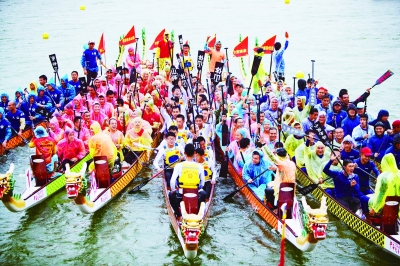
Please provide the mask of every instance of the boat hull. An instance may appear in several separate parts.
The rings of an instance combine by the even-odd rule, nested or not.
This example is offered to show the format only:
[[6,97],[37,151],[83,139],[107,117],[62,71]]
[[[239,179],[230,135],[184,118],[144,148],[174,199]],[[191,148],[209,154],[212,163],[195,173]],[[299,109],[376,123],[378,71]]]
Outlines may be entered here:
[[[153,150],[149,153],[143,152],[131,167],[119,178],[114,182],[107,188],[103,189],[91,188],[89,195],[85,195],[79,194],[74,200],[75,203],[81,211],[83,213],[88,214],[93,213],[109,203],[114,197],[118,194],[133,180],[143,167],[144,163],[148,162],[153,152]],[[156,148],[161,141],[162,133],[158,133],[154,139],[152,144],[152,148]]]
[[[321,188],[319,187],[312,192],[313,197],[320,201],[323,195],[327,198],[326,202],[330,212],[337,217],[347,225],[362,236],[385,249],[385,250],[399,258],[400,258],[400,235],[395,236],[391,236],[381,231],[376,227],[372,225],[361,219],[346,208],[338,202]],[[297,181],[300,185],[305,186],[313,184],[312,180],[303,172],[298,168],[296,173]]]

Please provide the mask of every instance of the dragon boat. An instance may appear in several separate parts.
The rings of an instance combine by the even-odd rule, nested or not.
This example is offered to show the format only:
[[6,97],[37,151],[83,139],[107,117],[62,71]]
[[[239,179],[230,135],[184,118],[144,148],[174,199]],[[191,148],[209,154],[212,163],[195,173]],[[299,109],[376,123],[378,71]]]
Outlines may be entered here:
[[[0,198],[5,206],[12,212],[19,212],[30,208],[42,202],[65,186],[66,182],[65,175],[54,172],[55,176],[52,178],[46,171],[46,165],[42,156],[32,155],[31,158],[31,169],[26,169],[26,186],[22,193],[14,193],[15,178],[13,176],[14,166],[11,162],[10,167],[6,174],[0,174]],[[87,155],[83,158],[72,167],[72,171],[79,171],[82,167],[83,163],[90,159],[90,155]]]
[[[337,217],[352,229],[364,237],[396,257],[400,258],[400,234],[398,226],[398,216],[400,197],[386,197],[386,203],[383,210],[381,219],[371,219],[371,223],[368,222],[362,219],[341,204],[334,198],[327,193],[323,188],[319,187],[312,191],[312,196],[319,201],[323,198],[325,198],[330,212]],[[308,175],[298,168],[296,173],[297,181],[301,186],[307,186],[315,183],[308,177]]]
[[[33,132],[32,127],[29,127],[29,128],[23,131],[22,134],[22,139],[20,136],[16,135],[14,136],[7,142],[6,149],[4,149],[4,147],[0,145],[0,156],[4,154],[6,151],[14,148],[20,145],[24,142],[24,139],[29,139],[33,136]],[[40,122],[34,126],[43,126],[45,129],[46,127],[46,122],[44,121]]]
[[[68,171],[66,171],[66,181],[65,185],[68,198],[73,199],[75,203],[82,212],[86,214],[93,213],[107,204],[129,184],[133,180],[143,167],[144,163],[148,162],[153,152],[153,149],[149,152],[143,151],[125,172],[123,169],[119,174],[119,176],[113,176],[113,182],[109,182],[111,180],[106,158],[94,158],[95,169],[92,173],[89,180],[83,172],[79,173]],[[152,147],[156,148],[161,141],[162,133],[158,132],[152,142]]]
[[180,207],[182,214],[182,222],[180,223],[176,218],[171,204],[169,200],[169,192],[165,177],[163,178],[163,190],[167,208],[171,223],[183,249],[185,257],[189,259],[194,259],[197,255],[200,239],[206,228],[211,209],[215,185],[212,185],[210,197],[205,204],[203,201],[198,209],[198,193],[197,189],[183,189],[183,195]]
[[[251,205],[266,222],[281,234],[283,225],[281,206],[286,203],[287,209],[287,215],[285,221],[286,225],[285,230],[286,239],[290,241],[299,250],[308,252],[313,250],[319,241],[326,239],[326,232],[328,221],[326,199],[324,198],[321,199],[321,205],[319,209],[311,209],[303,196],[299,203],[294,193],[295,187],[293,183],[282,183],[280,189],[278,204],[278,209],[277,213],[271,210],[264,202],[264,200],[259,198],[248,186],[244,187],[241,191],[250,203]],[[228,166],[228,172],[234,181],[239,188],[247,183],[236,170],[230,160]]]

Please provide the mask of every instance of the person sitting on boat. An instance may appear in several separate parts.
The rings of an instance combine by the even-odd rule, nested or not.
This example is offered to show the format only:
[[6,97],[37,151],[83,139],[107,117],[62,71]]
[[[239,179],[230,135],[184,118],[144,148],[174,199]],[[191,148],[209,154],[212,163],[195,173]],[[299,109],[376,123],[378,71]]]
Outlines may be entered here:
[[[167,133],[170,132],[174,133],[176,137],[176,141],[182,148],[183,149],[185,147],[186,143],[185,143],[183,138],[178,135],[178,130],[177,126],[170,126]],[[163,139],[157,148],[158,149],[166,145],[166,139]]]
[[328,111],[327,114],[327,123],[335,128],[337,128],[341,126],[342,122],[347,116],[347,112],[341,109],[342,103],[339,101],[334,101],[333,104],[332,110]]
[[153,133],[157,131],[160,127],[161,123],[161,118],[160,114],[156,113],[154,104],[152,100],[149,100],[145,105],[144,109],[142,112],[142,116],[143,120],[147,121],[151,125]]
[[20,109],[24,114],[26,119],[25,120],[26,126],[27,128],[32,127],[32,123],[40,121],[44,119],[44,117],[36,112],[36,110],[38,106],[36,103],[36,95],[32,93],[30,93],[27,97],[27,101],[22,102]]
[[331,165],[336,158],[335,155],[331,155],[330,160],[325,166],[323,170],[326,175],[332,177],[334,182],[336,199],[344,206],[350,209],[354,214],[360,207],[360,199],[364,194],[360,190],[359,184],[359,180],[358,176],[354,172],[354,168],[355,164],[351,160],[347,159],[343,160],[343,165],[344,167],[342,171],[336,171],[330,170]]
[[12,133],[11,129],[11,125],[9,121],[5,119],[5,113],[3,108],[1,106],[0,108],[0,142],[4,149],[6,149],[7,142],[11,139]]
[[[319,183],[321,187],[325,190],[325,192],[335,198],[335,186],[332,178],[328,179],[327,180],[328,176],[323,172],[324,168],[329,161],[329,160],[321,164],[318,174],[319,176]],[[331,156],[335,156],[336,159],[332,161],[331,167],[328,169],[335,171],[341,171],[342,168],[340,163],[339,162],[343,163],[341,159],[341,154],[339,149],[334,148],[332,154],[331,152]]]
[[362,197],[363,209],[364,211],[368,212],[367,206],[369,207],[369,211],[370,217],[381,213],[386,201],[386,196],[400,196],[400,171],[396,165],[396,161],[394,155],[390,153],[383,157],[381,165],[382,169],[382,173],[378,176],[377,181],[375,188],[375,193],[370,198],[366,196]]
[[99,102],[101,110],[104,114],[106,114],[109,119],[113,116],[114,110],[114,108],[112,104],[108,102],[106,102],[105,94],[101,93],[99,93],[98,98],[99,98]]
[[81,85],[82,85],[79,79],[78,80],[79,75],[77,71],[76,72],[75,70],[71,72],[71,80],[67,81],[69,82],[67,83],[75,89],[75,95],[78,95],[80,93],[81,89]]
[[182,221],[182,214],[180,208],[180,203],[182,200],[182,195],[183,189],[198,189],[198,201],[199,205],[206,200],[207,194],[203,189],[205,181],[204,172],[204,168],[201,164],[194,162],[194,156],[195,150],[194,145],[189,143],[185,146],[184,150],[184,154],[187,160],[184,162],[177,163],[174,168],[173,173],[169,185],[171,189],[169,196],[169,200],[174,211],[176,217],[178,221]]
[[215,156],[215,155],[211,146],[207,145],[207,142],[204,137],[200,136],[195,140],[198,142],[200,148],[204,150],[205,156],[209,159],[211,163],[215,166],[216,161]]
[[296,178],[295,174],[296,170],[296,167],[294,162],[290,160],[285,149],[281,148],[276,149],[276,155],[269,149],[264,145],[262,148],[263,151],[271,161],[275,165],[271,165],[269,169],[272,171],[276,171],[276,176],[273,182],[270,183],[265,190],[265,198],[269,207],[272,209],[276,207],[279,196],[280,184],[283,183],[296,183]]
[[239,175],[242,175],[242,171],[245,163],[251,160],[253,150],[254,149],[250,147],[251,140],[247,138],[244,138],[239,141],[239,146],[240,148],[238,153],[236,153],[234,159],[233,164]]
[[[176,135],[172,132],[168,132],[165,139],[165,143],[162,147],[161,145],[157,148],[158,152],[155,159],[154,158],[153,164],[157,171],[159,172],[164,170],[164,175],[166,179],[166,184],[169,185],[170,181],[174,168],[176,164],[179,160],[183,159],[184,152],[184,148],[176,142]],[[164,167],[162,169],[159,165],[162,159]]]
[[97,121],[101,126],[102,130],[104,130],[108,125],[108,118],[106,114],[102,112],[100,105],[101,104],[97,101],[95,101],[93,105],[93,109],[90,116],[91,116],[91,121]]
[[[110,136],[107,134],[101,131],[101,125],[96,121],[94,121],[91,126],[90,129],[92,135],[89,140],[88,144],[89,148],[89,152],[92,158],[96,156],[107,156],[108,167],[110,171],[113,169],[115,162],[117,158],[117,149]],[[89,166],[89,171],[93,171],[95,167],[93,161]]]
[[343,142],[344,136],[344,132],[342,128],[340,127],[339,127],[334,130],[333,135],[334,139],[333,140],[333,145],[334,147],[339,149],[341,146]]
[[58,89],[63,93],[64,97],[64,105],[65,105],[72,101],[76,95],[76,93],[75,89],[68,81],[68,74],[65,74],[61,79],[61,84]]
[[384,155],[386,150],[390,147],[392,142],[392,138],[389,134],[385,134],[385,127],[383,123],[381,122],[377,122],[374,126],[374,130],[375,134],[369,138],[367,145],[371,150],[373,154],[374,160],[379,163],[380,163]]
[[203,188],[203,189],[207,194],[206,198],[209,199],[211,195],[211,191],[212,185],[215,185],[216,181],[216,171],[213,163],[206,157],[203,149],[199,148],[198,147],[195,151],[195,161],[203,166],[204,170],[204,174],[205,182]]
[[83,141],[85,148],[86,151],[90,150],[89,149],[88,143],[90,138],[90,134],[89,130],[85,127],[83,125],[82,119],[80,116],[76,116],[74,120],[74,129],[73,127],[75,137]]
[[325,111],[321,111],[318,113],[318,117],[316,121],[318,121],[321,126],[322,129],[325,130],[326,133],[329,137],[332,132],[333,132],[335,128],[326,123],[326,113]]
[[394,122],[393,120],[392,127],[392,133],[390,134],[395,135],[399,133],[400,133],[400,120],[395,120]]
[[1,93],[0,96],[0,107],[4,109],[4,111],[8,110],[9,95],[6,93]]
[[[305,164],[305,150],[306,146],[305,142],[304,142],[297,147],[295,151],[295,158],[294,160],[297,166],[305,173],[307,173],[306,167]],[[314,150],[316,146],[315,145],[315,133],[310,130],[309,130],[305,132],[306,136],[306,140],[307,139],[310,141],[309,144],[310,149]]]
[[310,129],[317,120],[318,116],[318,110],[316,108],[312,108],[310,111],[309,116],[307,117],[302,121],[301,122],[303,130],[306,131]]
[[[366,106],[364,102],[359,102],[359,104],[358,102],[356,106],[357,108],[357,113],[360,118],[362,115],[366,115],[367,121],[367,125],[369,121],[371,121],[375,120],[373,116],[369,113],[366,112]],[[373,125],[372,128],[373,130]]]
[[370,174],[373,172],[377,178],[378,177],[380,173],[376,166],[371,160],[373,154],[370,148],[366,147],[365,147],[361,149],[360,154],[360,158],[359,158],[354,161],[356,165],[354,172],[358,175],[360,183],[360,189],[363,194],[366,195],[374,193],[370,188]]
[[240,145],[239,143],[241,139],[246,138],[246,132],[242,127],[235,132],[235,140],[231,142],[230,143],[226,148],[225,151],[228,152],[228,157],[230,158],[234,158],[234,156],[238,153]]
[[379,122],[383,123],[385,130],[391,130],[391,126],[389,121],[388,120],[389,116],[389,112],[386,110],[383,109],[378,112],[378,113],[377,119],[374,120],[369,122],[369,125],[375,126],[375,124]]
[[58,158],[61,163],[60,167],[65,171],[66,164],[73,165],[78,161],[82,159],[86,154],[86,152],[83,141],[75,137],[73,129],[67,127],[65,130],[64,138],[57,143],[57,152]]
[[21,135],[26,126],[25,119],[25,115],[22,111],[17,109],[16,106],[15,102],[12,100],[8,102],[8,111],[5,116],[6,119],[10,122],[12,131],[14,131],[13,134],[16,134]]
[[52,104],[52,108],[50,110],[51,114],[56,109],[60,110],[63,109],[64,105],[64,97],[63,92],[56,88],[56,87],[54,83],[54,78],[51,78],[49,82],[47,83],[45,88],[47,93],[47,97],[48,95],[50,99],[50,103]]
[[46,109],[47,111],[52,112],[54,111],[53,104],[50,98],[46,95],[45,94],[45,88],[41,86],[39,86],[37,90],[38,92],[38,94],[36,98],[36,102],[38,106]]
[[[290,157],[291,158],[295,157],[295,152],[297,148],[298,147],[304,142],[302,136],[291,134],[286,139],[284,143],[284,147],[285,149],[288,153]],[[301,125],[298,121],[294,122],[293,127],[298,130],[302,131]]]
[[177,131],[177,136],[181,137],[186,145],[187,142],[188,144],[188,140],[193,138],[192,137],[192,136],[189,129],[185,124],[185,116],[184,116],[181,114],[179,114],[176,118],[178,133]]
[[400,133],[399,133],[395,135],[394,134],[393,141],[393,145],[390,147],[385,151],[385,155],[390,153],[394,155],[396,160],[397,166],[400,170]]
[[36,147],[36,155],[42,155],[45,161],[47,173],[52,173],[56,170],[58,159],[56,152],[57,151],[56,146],[57,144],[54,139],[50,137],[45,129],[41,126],[37,126],[34,131],[34,135],[29,144],[30,149]]
[[305,156],[305,163],[307,171],[308,176],[316,183],[318,182],[319,178],[318,174],[320,166],[329,159],[329,154],[328,149],[326,149],[324,144],[320,141],[316,142],[315,147],[315,149],[311,149],[310,146],[310,142],[309,138],[307,138],[306,145],[304,152]]
[[115,118],[111,118],[109,121],[109,127],[103,132],[110,136],[118,151],[120,157],[120,161],[123,161],[123,155],[122,150],[124,146],[123,144],[124,142],[124,136],[122,132],[117,129],[117,121]]
[[86,129],[90,129],[91,126],[93,122],[98,122],[96,121],[92,121],[92,119],[91,112],[89,111],[85,111],[83,114],[82,126],[88,128]]
[[361,148],[363,145],[363,143],[367,143],[370,136],[374,135],[374,127],[370,125],[368,125],[368,116],[365,114],[361,114],[360,116],[359,114],[360,120],[360,125],[354,128],[352,135],[352,138],[355,140],[356,144],[356,148]]
[[54,117],[52,117],[49,122],[49,129],[50,127],[49,133],[50,137],[52,137],[56,142],[57,143],[64,138],[64,130],[59,127],[59,125],[58,120]]
[[343,140],[341,147],[342,148],[341,152],[341,156],[342,160],[347,159],[349,159],[353,161],[353,162],[357,159],[358,159],[360,155],[358,150],[354,149],[355,145],[353,139],[350,135],[347,135]]
[[143,120],[139,117],[137,117],[132,120],[133,126],[133,128],[129,129],[126,133],[124,142],[124,146],[129,146],[129,147],[132,151],[137,152],[145,151],[150,152],[150,148],[153,141],[152,136],[151,138],[151,133],[147,132],[143,127]]
[[343,128],[344,132],[345,135],[349,135],[351,136],[354,129],[356,127],[360,124],[360,119],[358,115],[357,114],[357,110],[355,105],[353,104],[349,104],[347,111],[347,116],[342,122],[341,127]]
[[[244,165],[242,172],[242,176],[245,181],[249,184],[249,188],[251,188],[260,199],[264,198],[266,186],[272,181],[273,170],[277,169],[264,158],[264,153],[260,150],[253,150],[251,160],[248,160]],[[268,169],[270,169],[264,173],[263,172]],[[262,172],[263,174],[259,176]]]

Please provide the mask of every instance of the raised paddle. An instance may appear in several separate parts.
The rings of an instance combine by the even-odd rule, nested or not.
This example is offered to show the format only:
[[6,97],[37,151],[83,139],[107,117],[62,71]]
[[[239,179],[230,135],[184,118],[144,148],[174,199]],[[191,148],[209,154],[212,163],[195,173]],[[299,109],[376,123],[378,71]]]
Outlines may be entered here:
[[249,88],[248,86],[247,96],[249,96],[251,85],[254,77],[257,73],[261,62],[262,58],[261,56],[256,56],[255,54],[253,61],[251,72],[252,77],[251,78]]
[[[381,84],[382,83],[394,74],[392,71],[389,70],[387,71],[379,78],[377,80],[373,86],[372,85],[371,89],[376,86]],[[365,113],[367,109],[367,98],[365,101]]]
[[[233,196],[245,187],[250,184],[252,183],[248,183],[247,181],[247,183],[231,193],[223,198],[223,200],[226,200],[232,197]],[[270,169],[267,168],[266,170],[261,173],[253,179],[252,179],[253,181],[257,179]]]
[[137,192],[143,187],[146,185],[152,180],[158,176],[162,173],[167,169],[170,169],[170,165],[171,166],[178,162],[179,161],[177,161],[173,163],[164,168],[163,170],[159,172],[154,175],[149,179],[143,182],[136,186],[131,190],[127,193],[129,194],[133,194]]

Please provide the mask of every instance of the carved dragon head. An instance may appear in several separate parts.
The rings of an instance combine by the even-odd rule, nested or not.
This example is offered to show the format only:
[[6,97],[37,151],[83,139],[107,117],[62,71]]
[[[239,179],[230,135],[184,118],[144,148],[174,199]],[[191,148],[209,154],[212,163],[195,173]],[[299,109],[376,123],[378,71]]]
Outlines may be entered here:
[[312,209],[307,203],[305,199],[305,197],[302,197],[301,201],[308,218],[307,220],[307,224],[306,224],[308,228],[306,230],[311,233],[313,233],[314,238],[317,240],[322,240],[326,238],[326,232],[328,221],[329,221],[327,211],[326,198],[324,195],[321,200],[321,203],[320,208],[316,209]]
[[205,210],[205,204],[201,202],[200,209],[198,214],[187,214],[184,202],[183,200],[181,203],[182,216],[182,220],[181,229],[182,235],[185,240],[186,248],[188,250],[197,250],[200,237],[204,230],[203,219],[204,214]]
[[14,187],[15,180],[13,178],[14,164],[12,163],[11,162],[9,170],[5,173],[7,174],[0,174],[0,199],[2,199],[5,195],[9,195],[12,196]]
[[77,173],[75,172],[71,172],[70,169],[69,164],[66,164],[66,172],[65,170],[66,183],[67,197],[71,199],[75,198],[80,194],[84,194],[86,193],[87,183],[87,179],[85,178],[85,174],[87,166],[86,162],[84,162],[82,166],[82,167],[81,171]]

